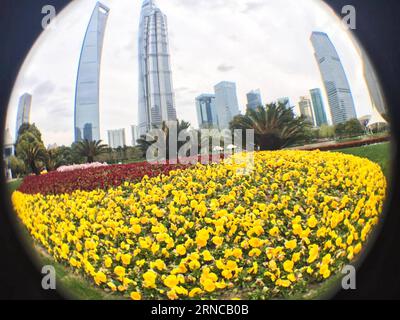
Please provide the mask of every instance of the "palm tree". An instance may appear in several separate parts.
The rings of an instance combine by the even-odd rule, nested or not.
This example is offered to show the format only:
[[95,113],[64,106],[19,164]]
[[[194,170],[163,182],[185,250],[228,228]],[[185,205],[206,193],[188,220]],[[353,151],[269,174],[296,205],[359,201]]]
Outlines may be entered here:
[[[165,120],[162,124],[161,129],[163,131],[166,144],[166,149],[167,151],[166,155],[167,161],[170,157],[169,152],[169,137],[171,128],[176,126],[177,134],[179,137],[179,133],[189,128],[191,124],[189,122],[176,120],[176,122],[172,121],[166,122]],[[157,138],[151,135],[151,132],[146,135],[141,136],[137,141],[139,147],[145,156],[149,147],[157,141]],[[177,141],[177,151],[187,142],[184,141]]]
[[97,141],[96,140],[90,141],[86,139],[85,140],[79,141],[76,148],[78,154],[81,156],[86,158],[88,163],[92,163],[94,162],[94,158],[99,155],[107,152],[107,145],[103,144],[101,140]]
[[38,165],[38,162],[46,163],[48,159],[48,155],[46,150],[45,148],[38,144],[28,144],[21,148],[20,147],[19,154],[23,159],[24,157],[25,162],[29,167],[31,170],[35,175],[39,175],[40,173],[40,165]]
[[260,150],[278,150],[305,138],[305,129],[310,126],[307,121],[303,116],[299,117],[295,117],[292,109],[287,107],[281,103],[272,103],[267,105],[264,107],[260,106],[255,109],[248,109],[245,115],[240,115],[235,117],[230,124],[230,129],[240,129],[244,130],[249,129],[254,129],[254,140],[256,145],[259,146]]

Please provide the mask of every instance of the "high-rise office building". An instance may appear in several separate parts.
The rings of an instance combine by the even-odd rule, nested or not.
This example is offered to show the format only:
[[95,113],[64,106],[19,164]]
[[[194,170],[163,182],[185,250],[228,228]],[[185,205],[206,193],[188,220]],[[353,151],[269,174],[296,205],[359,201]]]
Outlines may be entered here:
[[288,109],[292,107],[290,101],[289,97],[283,97],[278,99],[277,98],[277,102],[282,104],[286,106],[287,109],[288,107]]
[[125,129],[120,129],[116,130],[109,130],[107,131],[108,135],[108,143],[109,147],[115,149],[115,148],[122,147],[126,146],[126,142]]
[[9,128],[7,128],[4,133],[3,150],[4,173],[7,180],[12,179],[11,162],[9,158],[15,154],[15,145],[10,132]]
[[357,118],[355,107],[349,83],[344,69],[338,54],[332,42],[326,33],[318,32],[313,32],[311,36],[311,41],[315,51],[315,55],[325,87],[329,103],[332,119],[334,125],[345,122],[351,119]]
[[223,81],[219,83],[214,87],[215,93],[215,101],[219,126],[220,129],[225,129],[229,128],[229,124],[235,116],[240,114],[235,83]]
[[203,129],[204,128],[218,128],[218,123],[217,112],[215,102],[215,94],[202,94],[196,98],[196,105],[197,117],[199,125],[199,128]]
[[132,146],[136,146],[137,145],[137,141],[140,137],[138,136],[138,132],[137,128],[138,129],[136,125],[132,125],[131,128],[132,142]]
[[367,87],[368,88],[373,108],[382,115],[387,116],[387,111],[385,102],[382,93],[379,82],[377,78],[376,74],[369,58],[362,48],[363,67],[364,77],[366,81]]
[[139,29],[138,59],[139,59],[139,93],[138,115],[139,119],[138,130],[139,135],[143,135],[155,127],[160,127],[163,121],[172,121],[176,120],[176,112],[171,70],[167,22],[167,18],[152,0],[145,0],[142,5]]
[[247,108],[251,109],[255,109],[260,106],[263,106],[260,89],[256,89],[258,90],[253,90],[248,93],[247,94]]
[[312,104],[315,116],[315,125],[319,127],[325,124],[329,124],[328,123],[326,114],[322,97],[321,91],[319,88],[315,88],[310,90],[311,100],[312,98]]
[[304,97],[300,97],[299,106],[300,111],[301,115],[305,116],[307,120],[310,124],[314,125],[314,116],[313,114],[311,101],[308,97],[302,96]]
[[4,159],[8,158],[13,155],[14,155],[15,151],[15,145],[11,135],[10,129],[8,127],[5,131],[3,144],[3,157]]
[[75,101],[75,142],[86,139],[90,141],[95,140],[100,140],[100,126],[99,103],[100,77],[101,61],[104,35],[109,12],[109,8],[98,2],[95,7],[88,25],[84,39],[79,63],[76,86]]
[[382,91],[380,83],[377,77],[375,69],[367,53],[363,47],[359,45],[355,45],[357,50],[362,59],[363,65],[363,73],[369,93],[371,102],[373,108],[371,117],[377,120],[387,122],[388,118],[388,112],[384,97]]
[[20,97],[18,106],[16,124],[15,138],[17,141],[18,137],[18,132],[22,124],[31,122],[30,121],[30,115],[31,109],[32,97],[30,94],[26,93]]

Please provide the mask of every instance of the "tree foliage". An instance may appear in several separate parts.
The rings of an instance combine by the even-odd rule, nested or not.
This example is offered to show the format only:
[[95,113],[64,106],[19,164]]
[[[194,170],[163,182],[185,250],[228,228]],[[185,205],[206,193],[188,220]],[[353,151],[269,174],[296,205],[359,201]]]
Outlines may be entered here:
[[74,153],[71,147],[63,146],[61,146],[48,150],[48,156],[49,154],[48,160],[46,164],[46,167],[48,171],[52,171],[62,166],[66,166],[68,165],[80,163],[81,161],[80,162],[81,156],[77,157]]
[[14,156],[10,156],[8,160],[9,162],[10,167],[14,177],[19,177],[24,175],[25,173],[26,175],[26,167],[24,161]]
[[277,150],[283,148],[300,141],[306,139],[306,129],[310,127],[306,120],[303,116],[299,117],[295,116],[292,108],[287,108],[283,103],[272,103],[265,106],[254,109],[248,109],[245,115],[240,115],[235,117],[230,124],[230,129],[254,129],[255,138],[254,136],[255,144],[262,150]]
[[43,143],[40,131],[38,129],[34,124],[23,124],[19,130],[18,138],[16,146],[16,154],[19,159],[23,161],[28,172],[38,175],[48,160],[48,153]]
[[365,134],[365,130],[358,119],[352,119],[344,123],[337,124],[335,127],[335,135],[339,138],[343,138],[354,137],[359,136]]
[[325,124],[321,126],[319,130],[319,137],[325,139],[330,139],[334,138],[335,134],[335,128],[334,126],[330,126],[326,124]]
[[90,141],[86,139],[81,141],[77,142],[75,149],[76,153],[80,156],[86,158],[86,162],[90,163],[94,163],[95,157],[101,154],[106,153],[108,149],[108,145],[102,144],[102,140],[96,141]]

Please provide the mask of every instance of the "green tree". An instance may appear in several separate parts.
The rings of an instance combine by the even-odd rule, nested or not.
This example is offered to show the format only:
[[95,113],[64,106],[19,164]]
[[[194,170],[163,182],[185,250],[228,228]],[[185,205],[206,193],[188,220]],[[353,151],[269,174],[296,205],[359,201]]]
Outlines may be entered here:
[[80,154],[79,150],[79,143],[77,142],[73,142],[75,143],[72,143],[70,148],[71,150],[72,164],[82,164],[86,162],[86,158]]
[[99,155],[107,152],[108,146],[103,144],[101,140],[97,141],[90,141],[86,139],[85,140],[79,141],[76,145],[76,151],[79,156],[86,158],[86,162],[90,163],[94,163],[95,157]]
[[360,122],[358,119],[352,119],[348,121],[343,123],[337,124],[335,127],[335,135],[339,138],[355,137],[358,136],[362,135],[366,132],[365,131]]
[[24,162],[26,167],[28,171],[37,175],[39,174],[42,168],[48,160],[48,154],[46,149],[43,143],[40,132],[34,124],[25,124],[21,126],[19,131],[18,140],[16,146],[16,156]]
[[345,128],[347,132],[348,136],[352,137],[359,136],[365,134],[365,130],[358,119],[352,119],[345,123]]
[[334,126],[330,126],[326,124],[325,124],[320,127],[319,136],[321,138],[326,139],[330,139],[334,138],[335,134],[335,128]]
[[19,129],[18,131],[18,135],[16,138],[17,144],[19,139],[23,134],[28,132],[34,136],[38,141],[42,142],[42,135],[40,131],[36,126],[35,124],[23,123]]
[[262,150],[277,150],[288,146],[297,142],[302,141],[306,138],[306,129],[310,127],[307,121],[304,117],[296,117],[291,108],[287,108],[283,103],[272,103],[265,106],[254,109],[248,109],[245,115],[240,115],[235,117],[230,124],[230,129],[254,129],[255,138],[254,136],[255,144]]
[[63,146],[48,150],[48,156],[49,154],[48,160],[46,164],[47,170],[52,171],[62,166],[66,166],[71,165],[75,163],[74,158],[73,152],[71,147]]
[[18,177],[22,176],[26,174],[26,167],[24,161],[14,156],[10,156],[8,160],[10,165],[11,170],[13,175],[13,177]]
[[339,138],[343,138],[346,137],[347,133],[346,131],[346,127],[345,123],[340,123],[335,126],[335,136]]

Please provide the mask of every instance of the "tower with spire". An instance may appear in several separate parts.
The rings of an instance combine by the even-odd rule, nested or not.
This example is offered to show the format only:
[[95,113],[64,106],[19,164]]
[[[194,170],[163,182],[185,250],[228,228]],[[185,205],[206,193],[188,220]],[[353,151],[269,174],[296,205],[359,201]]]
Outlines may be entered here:
[[138,135],[142,136],[154,128],[160,127],[164,121],[171,121],[176,120],[176,114],[175,99],[172,80],[168,34],[167,18],[157,6],[153,0],[144,0],[142,5],[139,29],[138,57],[139,71],[139,87],[138,116],[139,120],[138,127]]

